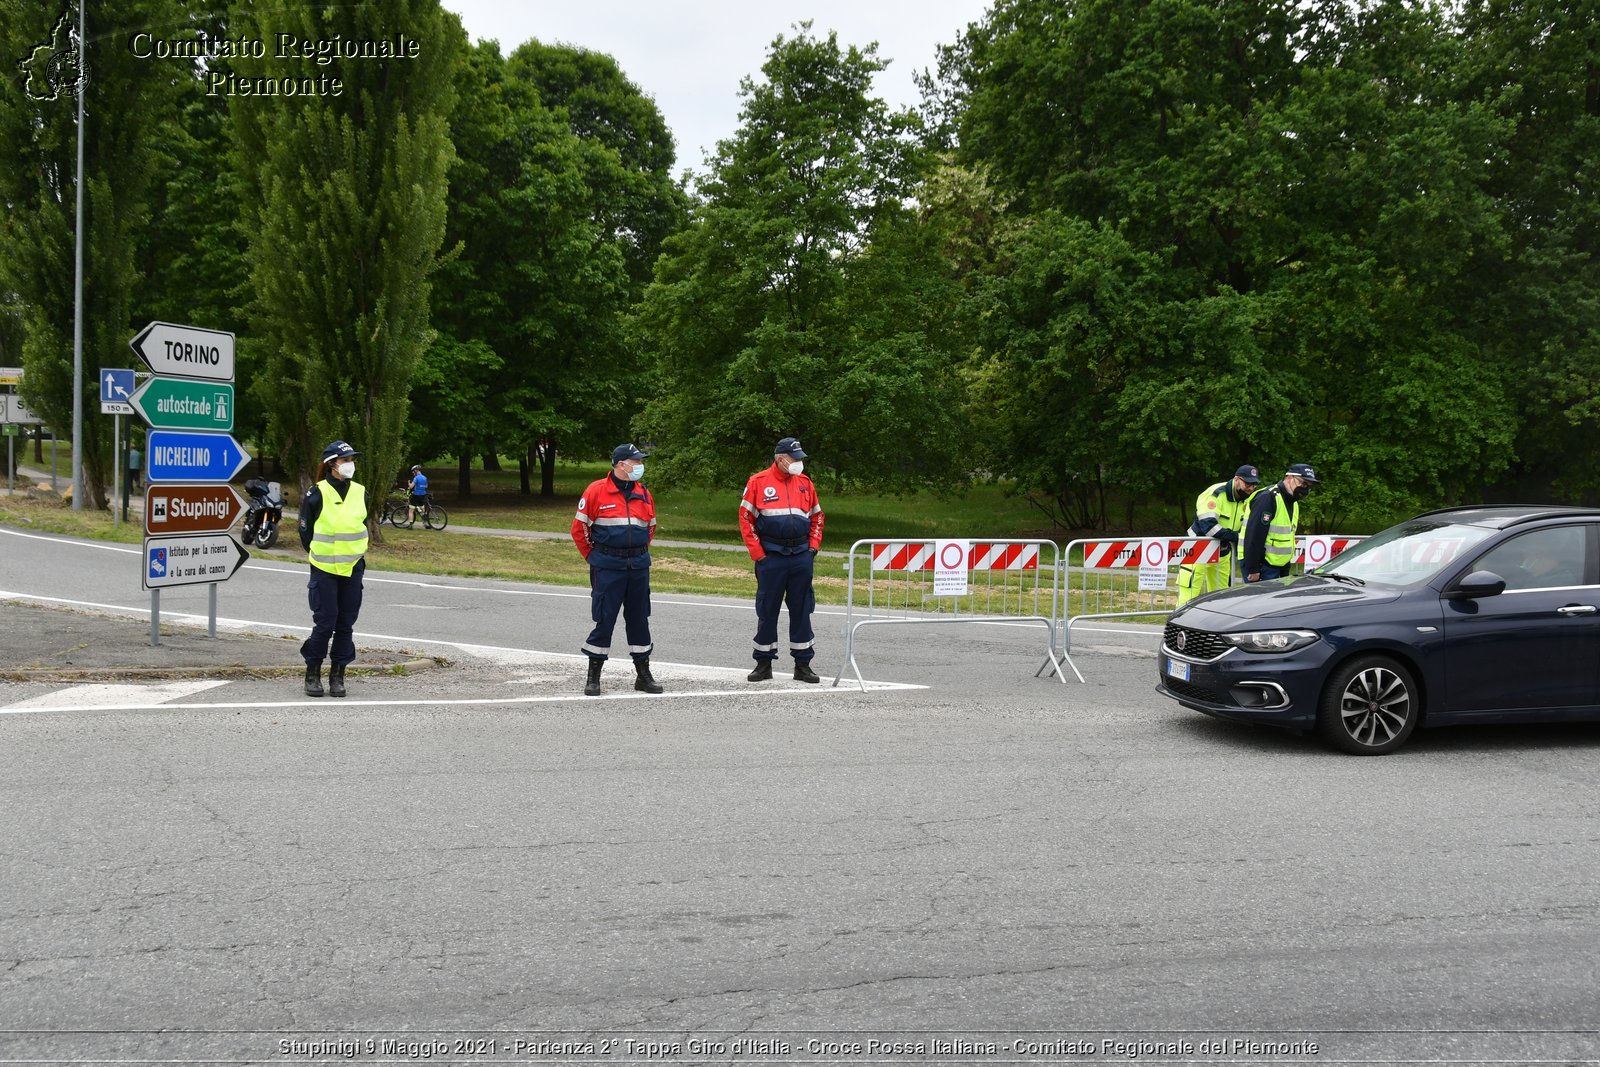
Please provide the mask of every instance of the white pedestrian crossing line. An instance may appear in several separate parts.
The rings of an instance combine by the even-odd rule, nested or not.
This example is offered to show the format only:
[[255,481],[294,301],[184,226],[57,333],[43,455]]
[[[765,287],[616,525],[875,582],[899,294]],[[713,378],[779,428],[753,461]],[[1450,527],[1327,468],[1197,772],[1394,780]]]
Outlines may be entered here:
[[89,684],[75,685],[0,707],[0,712],[56,710],[74,710],[88,706],[108,709],[123,708],[135,709],[165,706],[167,702],[187,697],[227,684],[227,680],[191,680],[177,682],[146,684]]

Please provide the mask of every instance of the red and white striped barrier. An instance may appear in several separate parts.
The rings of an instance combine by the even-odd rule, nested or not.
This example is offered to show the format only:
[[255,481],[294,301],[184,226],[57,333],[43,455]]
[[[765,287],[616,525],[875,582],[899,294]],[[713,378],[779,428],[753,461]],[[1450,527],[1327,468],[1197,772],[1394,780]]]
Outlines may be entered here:
[[[1109,539],[1082,542],[1084,554],[1083,567],[1090,569],[1137,569],[1141,565],[1143,539]],[[1167,539],[1167,562],[1172,565],[1195,565],[1221,562],[1221,544],[1212,538]],[[1309,562],[1309,566],[1318,566],[1338,555],[1348,547],[1361,541],[1361,537],[1320,538],[1311,549],[1314,558]],[[1299,537],[1296,543],[1294,563],[1307,563],[1308,542],[1313,538]]]
[[[971,543],[969,547],[967,565],[968,571],[1001,570],[1034,570],[1038,569],[1039,545],[1035,543]],[[872,543],[871,554],[872,570],[903,571],[934,570],[934,544],[930,542],[906,542]]]
[[[1092,569],[1137,569],[1141,565],[1143,540],[1120,540],[1084,541],[1084,567]],[[1166,541],[1168,564],[1203,564],[1219,562],[1221,558],[1220,543],[1210,537],[1189,539],[1170,539]]]

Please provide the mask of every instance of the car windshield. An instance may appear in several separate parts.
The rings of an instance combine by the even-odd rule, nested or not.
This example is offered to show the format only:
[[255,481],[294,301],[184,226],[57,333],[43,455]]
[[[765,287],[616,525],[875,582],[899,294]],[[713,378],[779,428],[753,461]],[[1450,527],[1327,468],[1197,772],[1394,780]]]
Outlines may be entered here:
[[1386,585],[1407,586],[1424,583],[1496,531],[1488,528],[1419,518],[1391,528],[1348,548],[1333,560],[1309,573],[1326,576],[1341,575]]

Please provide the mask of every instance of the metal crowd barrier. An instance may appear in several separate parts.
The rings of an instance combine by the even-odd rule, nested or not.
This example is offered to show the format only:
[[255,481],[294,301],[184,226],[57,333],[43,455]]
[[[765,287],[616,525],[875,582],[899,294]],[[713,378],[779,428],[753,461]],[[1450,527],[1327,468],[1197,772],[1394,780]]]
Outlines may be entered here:
[[[1064,546],[1061,559],[1064,570],[1063,635],[1060,643],[1064,656],[1071,651],[1072,627],[1088,620],[1166,617],[1176,610],[1177,590],[1173,581],[1173,570],[1184,565],[1224,564],[1231,585],[1240,583],[1232,553],[1222,554],[1220,544],[1211,538],[1141,538],[1124,537],[1073,540]],[[1292,569],[1303,573],[1306,565],[1317,566],[1330,560],[1350,545],[1366,539],[1361,536],[1307,536],[1297,537]],[[1162,554],[1160,588],[1152,586],[1148,569],[1142,568],[1144,549],[1147,544]]]
[[846,564],[848,589],[844,624],[845,660],[832,684],[838,685],[848,667],[864,692],[865,686],[856,657],[857,631],[868,625],[920,625],[962,623],[1040,623],[1046,630],[1046,660],[1036,676],[1049,665],[1064,684],[1063,659],[1078,674],[1069,657],[1057,652],[1056,641],[1061,602],[1061,549],[1049,540],[967,540],[967,594],[956,596],[934,593],[935,550],[941,539],[890,541],[861,540],[852,544]]

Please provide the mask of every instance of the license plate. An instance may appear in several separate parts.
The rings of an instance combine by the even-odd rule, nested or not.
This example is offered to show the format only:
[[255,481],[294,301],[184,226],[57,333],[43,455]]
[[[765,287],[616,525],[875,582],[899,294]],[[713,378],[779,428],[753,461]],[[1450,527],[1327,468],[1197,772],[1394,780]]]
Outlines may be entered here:
[[1190,680],[1190,664],[1168,658],[1166,662],[1166,670],[1169,675],[1177,679],[1186,681]]

